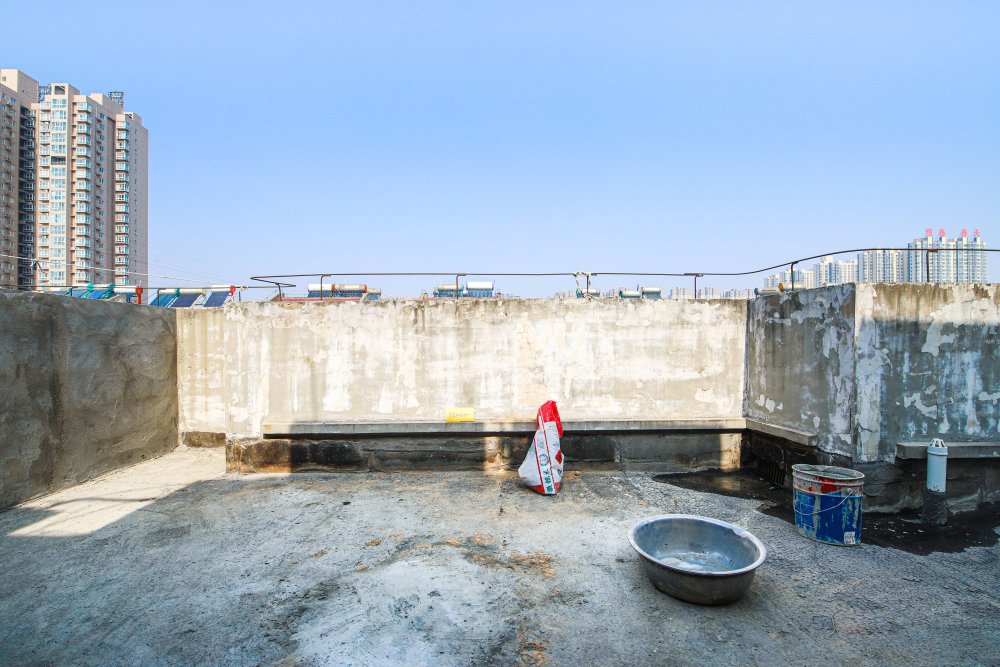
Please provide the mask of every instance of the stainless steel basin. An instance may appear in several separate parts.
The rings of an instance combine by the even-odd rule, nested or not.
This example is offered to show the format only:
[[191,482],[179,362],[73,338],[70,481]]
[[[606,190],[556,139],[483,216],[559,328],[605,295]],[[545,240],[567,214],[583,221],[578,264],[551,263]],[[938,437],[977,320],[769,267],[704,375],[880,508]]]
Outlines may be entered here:
[[647,576],[658,589],[674,597],[693,603],[713,605],[730,603],[742,598],[750,588],[755,571],[766,559],[766,550],[760,540],[744,529],[716,519],[691,515],[663,515],[642,519],[629,532],[629,541],[640,557]]

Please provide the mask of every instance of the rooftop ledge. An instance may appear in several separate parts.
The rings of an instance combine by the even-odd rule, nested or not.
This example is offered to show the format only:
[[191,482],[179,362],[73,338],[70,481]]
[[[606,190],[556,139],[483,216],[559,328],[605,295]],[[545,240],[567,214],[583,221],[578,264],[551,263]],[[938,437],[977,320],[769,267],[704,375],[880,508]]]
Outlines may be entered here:
[[[944,442],[948,449],[948,458],[972,459],[1000,458],[1000,442],[992,441],[982,442]],[[896,446],[896,457],[900,459],[927,459],[927,447],[930,443],[930,440],[917,442],[899,442]]]
[[[424,420],[416,421],[307,421],[267,420],[262,425],[262,433],[265,437],[340,436],[367,436],[466,435],[470,434],[493,435],[517,433],[530,434],[536,430],[535,421],[513,420],[487,420],[463,422],[451,422]],[[740,431],[750,429],[803,444],[811,444],[814,434],[764,422],[737,417],[664,420],[618,419],[583,420],[563,420],[564,431],[570,434],[666,431]]]

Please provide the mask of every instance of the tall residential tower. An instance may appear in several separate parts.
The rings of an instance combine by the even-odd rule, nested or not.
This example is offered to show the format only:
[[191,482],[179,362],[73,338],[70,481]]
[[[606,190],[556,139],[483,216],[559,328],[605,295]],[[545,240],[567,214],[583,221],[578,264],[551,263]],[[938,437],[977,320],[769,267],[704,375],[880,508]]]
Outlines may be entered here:
[[979,229],[975,229],[971,239],[966,229],[962,229],[960,237],[948,239],[945,229],[940,229],[935,237],[933,228],[926,228],[924,237],[919,237],[908,243],[907,262],[907,281],[915,283],[929,282],[936,283],[973,283],[986,282],[987,276],[986,253],[981,251],[987,247],[980,237]]
[[34,206],[35,176],[35,123],[32,107],[38,100],[38,83],[18,70],[0,69],[0,288],[30,287],[33,283],[34,232],[35,218]]
[[[82,94],[67,82],[40,86],[17,70],[0,70],[0,84],[24,80],[25,95],[33,98],[23,112],[29,131],[21,135],[30,149],[23,150],[22,173],[28,178],[20,210],[34,219],[22,218],[20,227],[28,243],[20,243],[17,254],[21,260],[17,283],[22,288],[62,287],[74,284],[144,284],[148,267],[148,205],[147,132],[139,115],[124,110],[124,93]],[[0,283],[10,284],[0,272]]]

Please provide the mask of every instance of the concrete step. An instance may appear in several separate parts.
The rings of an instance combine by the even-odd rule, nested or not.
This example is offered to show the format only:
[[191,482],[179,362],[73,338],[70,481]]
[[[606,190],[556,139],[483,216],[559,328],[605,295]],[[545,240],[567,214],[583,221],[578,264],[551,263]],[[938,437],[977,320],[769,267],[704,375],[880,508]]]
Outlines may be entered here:
[[[531,433],[509,433],[497,435],[466,434],[353,436],[305,438],[228,438],[226,445],[227,471],[234,472],[382,471],[403,472],[422,470],[477,470],[516,469],[524,460],[531,442]],[[692,430],[631,433],[565,433],[561,441],[567,468],[602,469],[625,467],[631,470],[688,471],[713,468],[733,469],[739,466],[742,431]]]

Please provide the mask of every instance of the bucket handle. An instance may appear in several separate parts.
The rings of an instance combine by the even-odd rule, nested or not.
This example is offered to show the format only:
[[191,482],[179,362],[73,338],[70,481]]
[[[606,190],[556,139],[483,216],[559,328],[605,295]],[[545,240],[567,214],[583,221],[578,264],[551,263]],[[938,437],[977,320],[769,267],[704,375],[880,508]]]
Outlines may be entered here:
[[[798,509],[798,502],[793,503],[793,511],[797,514],[805,516],[831,511],[840,507],[849,500],[854,499],[860,499],[862,496],[843,496],[843,500],[836,505],[820,510],[815,510],[811,512],[803,512]],[[828,496],[834,494],[817,494],[821,496]]]

